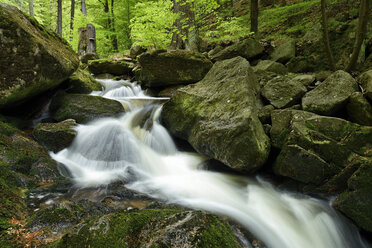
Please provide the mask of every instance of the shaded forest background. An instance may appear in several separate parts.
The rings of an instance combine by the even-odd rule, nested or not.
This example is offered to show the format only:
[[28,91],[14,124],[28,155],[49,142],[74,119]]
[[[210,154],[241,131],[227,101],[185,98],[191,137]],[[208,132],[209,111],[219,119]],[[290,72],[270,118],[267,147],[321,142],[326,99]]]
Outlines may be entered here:
[[[130,49],[133,44],[147,47],[160,48],[168,48],[171,42],[173,33],[178,32],[174,24],[181,16],[173,10],[174,1],[168,0],[56,0],[0,0],[0,2],[15,5],[24,12],[34,16],[38,21],[51,30],[58,31],[58,5],[60,1],[62,8],[62,35],[72,46],[76,51],[78,46],[78,28],[83,27],[91,23],[96,27],[97,45],[97,53],[103,58],[118,52],[122,53]],[[187,0],[193,15],[193,29],[197,30],[203,47],[213,42],[233,41],[239,38],[253,35],[250,31],[250,0]],[[269,40],[277,40],[289,38],[300,38],[315,25],[320,23],[321,16],[320,5],[320,0],[258,0],[259,8],[258,29],[260,37]],[[359,1],[353,0],[330,0],[327,7],[328,23],[330,29],[342,28],[347,23],[358,16]],[[189,25],[190,20],[187,16],[183,21],[182,25]]]

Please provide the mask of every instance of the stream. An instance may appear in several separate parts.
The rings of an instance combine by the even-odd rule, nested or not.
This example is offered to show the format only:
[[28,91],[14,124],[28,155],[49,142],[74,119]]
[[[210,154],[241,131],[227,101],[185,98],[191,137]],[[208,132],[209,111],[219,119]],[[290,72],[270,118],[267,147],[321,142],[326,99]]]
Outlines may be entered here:
[[204,210],[233,219],[242,225],[271,248],[327,248],[370,247],[361,237],[357,228],[331,208],[330,202],[291,192],[278,191],[268,182],[260,178],[250,178],[205,170],[203,165],[207,158],[195,153],[179,151],[165,128],[159,122],[163,102],[168,98],[156,98],[147,96],[139,85],[123,80],[117,81],[108,79],[100,81],[105,90],[91,93],[93,94],[120,101],[128,112],[117,118],[104,118],[76,127],[77,135],[71,146],[55,154],[51,153],[52,158],[66,166],[77,187],[83,188],[108,185],[116,181],[123,181],[129,189],[142,193],[148,196],[195,209]]

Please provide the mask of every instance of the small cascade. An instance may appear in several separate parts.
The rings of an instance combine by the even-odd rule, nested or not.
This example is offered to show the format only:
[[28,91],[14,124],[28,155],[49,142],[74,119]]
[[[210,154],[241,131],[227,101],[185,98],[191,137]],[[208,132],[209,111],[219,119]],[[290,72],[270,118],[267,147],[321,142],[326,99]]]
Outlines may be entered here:
[[332,248],[370,247],[361,238],[356,227],[338,215],[330,206],[329,202],[298,194],[278,191],[269,183],[261,179],[253,179],[221,173],[202,170],[202,165],[206,158],[195,153],[189,153],[178,151],[171,137],[159,121],[162,105],[156,102],[156,98],[146,96],[139,86],[126,81],[100,80],[105,89],[101,92],[94,92],[93,94],[121,101],[131,102],[131,99],[140,98],[144,100],[135,106],[131,105],[130,110],[122,117],[101,119],[77,127],[77,135],[72,145],[56,154],[51,154],[53,158],[67,167],[77,185],[82,188],[87,187],[105,185],[118,180],[123,180],[128,188],[141,192],[149,196],[196,209],[202,209],[221,215],[230,217],[244,226],[269,247],[276,248]]

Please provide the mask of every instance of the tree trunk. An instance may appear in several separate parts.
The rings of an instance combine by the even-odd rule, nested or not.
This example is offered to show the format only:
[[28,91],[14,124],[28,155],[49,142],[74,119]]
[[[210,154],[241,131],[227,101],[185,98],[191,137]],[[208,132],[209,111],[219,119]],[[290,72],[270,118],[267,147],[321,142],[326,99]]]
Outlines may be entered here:
[[258,32],[258,0],[251,0],[251,6],[250,11],[251,11],[250,15],[251,25],[250,31],[256,33]]
[[88,44],[87,46],[87,28],[83,27],[82,27],[78,29],[79,35],[78,51],[78,55],[81,56],[86,54]]
[[92,24],[88,24],[87,27],[85,27],[79,28],[79,37],[78,52],[79,56],[85,55],[87,53],[91,53],[96,54],[96,39],[95,28]]
[[87,16],[87,11],[86,7],[85,0],[81,0],[81,11],[83,15]]
[[33,4],[34,0],[29,0],[29,12],[30,16],[34,17],[34,2]]
[[74,23],[75,7],[75,0],[71,0],[71,12],[70,27],[70,43],[73,39],[73,35]]
[[114,0],[111,0],[111,13],[112,19],[111,26],[111,30],[113,33],[111,38],[112,40],[113,51],[116,52],[118,51],[118,44],[116,32],[115,26],[115,22],[114,7]]
[[327,54],[328,60],[329,62],[329,66],[332,71],[335,71],[336,69],[336,68],[334,60],[330,46],[328,34],[328,29],[326,11],[326,0],[321,0],[321,9],[322,19],[323,35],[324,47]]
[[58,0],[58,10],[57,25],[57,32],[62,38],[62,0]]
[[361,2],[359,10],[359,16],[358,27],[356,35],[356,39],[354,45],[353,51],[348,65],[347,66],[345,70],[349,72],[355,67],[360,51],[363,42],[365,37],[368,20],[369,14],[369,1],[371,0],[361,0]]
[[174,26],[176,27],[177,31],[173,33],[172,39],[170,47],[172,49],[185,49],[193,51],[199,51],[199,37],[198,30],[195,24],[195,14],[191,9],[190,4],[183,0],[173,0],[173,13],[180,13],[180,17],[175,21]]

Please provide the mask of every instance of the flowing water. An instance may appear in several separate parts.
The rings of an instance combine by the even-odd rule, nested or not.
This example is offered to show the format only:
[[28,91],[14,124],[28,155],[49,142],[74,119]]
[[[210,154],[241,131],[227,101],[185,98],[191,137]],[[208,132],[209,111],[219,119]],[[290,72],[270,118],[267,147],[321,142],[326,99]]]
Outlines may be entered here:
[[357,229],[341,217],[330,207],[330,203],[317,199],[297,194],[277,191],[270,183],[260,179],[254,179],[203,170],[203,163],[207,158],[197,154],[178,151],[168,132],[159,122],[159,118],[163,99],[147,97],[138,85],[127,81],[99,80],[104,87],[103,91],[91,93],[120,101],[129,111],[119,118],[105,118],[77,127],[77,136],[72,145],[56,154],[52,154],[53,158],[67,167],[78,187],[88,187],[106,185],[119,179],[127,183],[127,187],[155,198],[197,209],[201,209],[229,217],[240,223],[269,247],[277,248],[313,248],[370,247],[361,238]]

